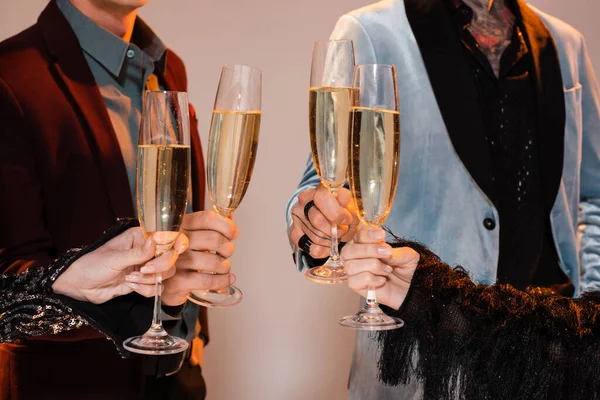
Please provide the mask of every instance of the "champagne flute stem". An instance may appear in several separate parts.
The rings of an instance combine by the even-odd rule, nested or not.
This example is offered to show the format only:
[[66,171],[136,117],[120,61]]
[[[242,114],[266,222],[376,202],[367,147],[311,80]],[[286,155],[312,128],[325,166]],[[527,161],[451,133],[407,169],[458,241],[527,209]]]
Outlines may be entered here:
[[[331,246],[330,257],[332,261],[337,262],[340,260],[339,248],[338,237],[338,227],[335,223],[331,225]],[[332,193],[334,197],[337,197],[337,189],[331,189],[331,193]]]
[[152,325],[151,329],[154,331],[162,331],[162,320],[160,310],[161,303],[162,281],[162,274],[155,274],[155,293],[154,304]]
[[339,253],[338,238],[338,227],[335,223],[331,225],[331,253],[330,253],[332,261],[339,261],[340,257]]
[[373,308],[378,307],[378,304],[376,298],[376,290],[372,289],[367,290],[366,304],[368,308]]

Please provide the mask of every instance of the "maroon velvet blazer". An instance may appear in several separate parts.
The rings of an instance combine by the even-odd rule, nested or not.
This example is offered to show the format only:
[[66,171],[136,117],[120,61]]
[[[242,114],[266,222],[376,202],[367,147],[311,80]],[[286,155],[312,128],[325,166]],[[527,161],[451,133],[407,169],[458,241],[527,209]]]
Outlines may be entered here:
[[[31,267],[45,265],[68,249],[92,243],[120,217],[134,217],[134,210],[125,167],[117,140],[103,100],[74,33],[55,3],[51,1],[33,26],[0,44],[0,273],[19,272]],[[194,210],[203,210],[205,178],[202,152],[194,110],[191,106],[192,196]],[[170,90],[187,91],[187,78],[183,62],[174,52],[167,50],[166,73],[158,79]],[[91,336],[98,337],[97,333],[86,329],[43,339],[54,340],[76,340]],[[207,311],[201,308],[202,323]]]

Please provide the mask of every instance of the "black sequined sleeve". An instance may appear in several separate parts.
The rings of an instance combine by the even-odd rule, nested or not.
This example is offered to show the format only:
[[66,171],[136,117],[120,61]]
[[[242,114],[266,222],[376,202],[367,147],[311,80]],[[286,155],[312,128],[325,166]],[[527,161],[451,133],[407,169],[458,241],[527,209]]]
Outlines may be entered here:
[[379,333],[378,337],[382,352],[379,362],[380,380],[389,385],[396,385],[417,379],[421,381],[426,399],[599,399],[600,392],[600,294],[595,292],[576,299],[549,294],[537,289],[519,291],[507,285],[476,285],[462,268],[452,269],[426,248],[413,242],[401,241],[393,246],[410,246],[421,254],[421,260],[405,302],[398,311],[385,307],[385,311],[404,320],[406,325],[401,329]]
[[36,336],[55,334],[80,327],[88,324],[85,319],[74,313],[72,309],[66,305],[53,294],[52,285],[58,277],[79,255],[80,249],[73,249],[46,268],[31,268],[20,274],[0,277],[0,331],[0,342],[9,342]]
[[10,342],[25,339],[36,336],[55,334],[88,325],[98,330],[113,340],[122,354],[126,355],[120,345],[120,340],[113,334],[115,327],[120,321],[115,321],[115,317],[105,318],[106,312],[117,301],[130,301],[123,309],[130,311],[132,302],[132,297],[110,301],[103,305],[94,305],[55,294],[52,289],[52,285],[61,274],[77,259],[101,246],[109,240],[128,229],[138,225],[137,221],[129,219],[121,219],[103,235],[98,241],[82,249],[72,249],[49,265],[44,267],[33,267],[19,274],[0,276],[0,342]]

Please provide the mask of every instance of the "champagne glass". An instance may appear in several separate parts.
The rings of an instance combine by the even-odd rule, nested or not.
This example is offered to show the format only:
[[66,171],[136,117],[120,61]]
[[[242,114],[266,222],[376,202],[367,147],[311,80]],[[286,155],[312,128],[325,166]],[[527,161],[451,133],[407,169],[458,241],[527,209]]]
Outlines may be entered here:
[[[347,177],[349,112],[354,62],[353,42],[349,40],[314,41],[311,71],[309,97],[309,126],[311,147],[314,164],[322,183],[334,196],[344,185]],[[330,256],[324,265],[309,269],[304,273],[307,278],[317,283],[332,284],[343,283],[347,278],[339,252],[338,243],[338,224],[331,224],[331,247]]]
[[[261,117],[261,99],[262,73],[260,69],[243,65],[226,65],[222,69],[213,111],[209,137],[207,176],[208,189],[214,210],[230,219],[242,200],[250,182],[256,157]],[[207,307],[226,307],[238,304],[243,298],[242,292],[236,287],[231,285],[221,290],[194,290],[188,300]]]
[[[138,151],[136,192],[138,217],[145,236],[153,238],[156,244],[156,257],[170,250],[179,234],[187,204],[190,175],[190,153],[189,112],[187,92],[146,91],[144,97]],[[147,332],[140,336],[129,338],[124,343],[124,347],[132,353],[155,355],[180,353],[187,349],[188,343],[183,339],[169,335],[162,327],[161,308],[162,274],[156,274],[156,288],[152,323]]]
[[[400,141],[399,118],[395,67],[390,65],[372,64],[355,67],[351,112],[350,155],[349,182],[359,219],[363,225],[380,227],[385,221],[393,203],[396,190],[399,170]],[[361,330],[388,330],[400,328],[404,325],[402,320],[388,316],[382,311],[377,302],[375,288],[369,288],[365,306],[357,314],[340,319],[340,325]]]

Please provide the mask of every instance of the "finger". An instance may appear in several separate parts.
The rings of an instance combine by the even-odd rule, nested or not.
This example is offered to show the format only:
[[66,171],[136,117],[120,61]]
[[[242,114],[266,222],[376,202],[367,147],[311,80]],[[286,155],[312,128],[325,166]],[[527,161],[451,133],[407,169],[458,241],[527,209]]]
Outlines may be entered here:
[[348,279],[348,286],[352,289],[360,292],[364,290],[376,289],[382,286],[387,282],[386,278],[381,276],[377,276],[368,272],[364,272],[358,275],[350,276]]
[[394,248],[392,254],[389,258],[381,260],[384,262],[393,267],[411,268],[416,269],[420,259],[419,253],[409,247],[401,247],[397,248]]
[[[126,282],[141,284],[146,284],[148,285],[155,284],[156,280],[156,274],[144,274],[138,271],[134,271],[127,275],[125,277]],[[176,272],[176,268],[174,266],[166,271],[160,273],[162,276],[162,281],[169,279],[174,276]]]
[[369,226],[365,226],[359,230],[353,240],[357,243],[380,243],[384,242],[386,237],[386,233],[383,229],[375,227]]
[[173,268],[180,254],[174,250],[171,250],[164,253],[158,257],[151,260],[144,265],[140,268],[140,272],[144,274],[150,274],[161,273],[170,269]]
[[174,243],[173,248],[178,254],[182,254],[183,253],[188,249],[189,245],[189,238],[184,233],[180,233],[177,238],[176,242]]
[[318,231],[308,225],[308,222],[301,217],[297,214],[293,212],[292,217],[294,221],[294,225],[291,231],[296,231],[294,237],[296,238],[294,243],[298,244],[298,240],[305,234],[309,237],[312,242],[322,246],[328,246],[331,242],[331,238],[325,235],[320,231]]
[[310,248],[310,256],[316,259],[321,259],[330,256],[331,250],[331,246],[324,246],[313,244],[312,244]]
[[[344,236],[342,236],[341,241],[347,242],[353,240],[355,236],[360,229],[360,221],[356,210],[356,206],[354,201],[350,201],[350,202],[347,208],[352,216],[352,221],[348,227],[348,230]],[[347,191],[343,194],[351,198],[350,192]],[[340,196],[338,194],[338,201],[340,200]]]
[[314,195],[316,191],[316,189],[309,189],[302,192],[298,195],[298,205],[303,209],[306,204],[310,201],[314,199]]
[[177,267],[181,270],[206,271],[221,274],[228,274],[231,268],[231,264],[229,260],[218,255],[207,252],[192,251],[188,251],[181,256],[177,263]]
[[[141,295],[148,298],[153,297],[155,296],[156,290],[156,286],[153,284],[141,284],[130,282],[126,282],[126,285],[132,289],[132,290]],[[161,294],[163,290],[164,292],[164,286],[161,286]]]
[[132,266],[142,265],[154,258],[156,250],[156,244],[152,237],[147,238],[142,246],[136,246],[128,250],[116,250],[111,253],[111,258],[108,263],[115,269],[120,271]]
[[[322,258],[329,256],[331,247],[330,242],[325,242],[328,244],[322,245],[314,242],[310,245],[309,252],[310,256],[317,259]],[[290,233],[290,238],[297,246],[300,239],[305,233],[298,227],[295,225]]]
[[352,216],[349,211],[342,207],[333,194],[327,189],[324,186],[320,185],[315,192],[314,199],[315,205],[323,214],[330,223],[335,223],[339,225],[349,225],[352,221]]
[[349,242],[353,240],[357,233],[360,228],[358,224],[356,225],[351,225],[348,227],[348,231],[340,238],[340,241],[345,242]]
[[353,260],[367,259],[371,258],[376,259],[387,259],[393,256],[393,250],[391,246],[386,243],[373,243],[365,244],[356,242],[348,244],[342,249],[341,254],[342,258],[346,261]]
[[[315,235],[319,236],[321,239],[325,240],[329,239],[331,231],[329,227],[329,233],[322,231],[323,227],[318,228],[311,225],[313,224],[308,220],[306,218],[303,205],[302,207],[299,202],[292,210],[292,214],[293,224],[297,224],[302,230],[308,230],[313,231]],[[316,208],[314,205],[311,210]]]
[[367,258],[369,259],[351,260],[344,260],[344,269],[346,273],[350,276],[354,276],[359,275],[365,272],[368,272],[374,275],[381,276],[387,276],[393,272],[393,268],[376,258]]
[[170,290],[173,290],[177,292],[188,292],[194,290],[218,290],[226,287],[235,281],[235,277],[233,274],[219,275],[188,271],[184,271],[177,274],[170,280]]
[[[214,211],[202,211],[185,215],[182,227],[186,234],[191,231],[214,231],[219,233],[224,236],[229,240],[235,240],[238,235],[238,231],[236,225],[231,219],[223,217]],[[189,242],[192,242],[191,237]]]
[[[311,207],[308,213],[309,218],[308,222],[323,235],[327,237],[332,237],[332,224],[318,208],[315,206]],[[347,225],[338,225],[338,233],[337,237],[339,238],[346,234],[349,229]]]
[[232,257],[235,247],[229,238],[216,231],[205,230],[203,231],[191,231],[187,232],[190,244],[188,250],[201,251],[211,251],[216,252],[223,257],[227,258]]
[[336,196],[337,200],[341,207],[345,208],[349,208],[354,205],[354,202],[351,194],[350,191],[344,188],[341,188],[336,194]]

